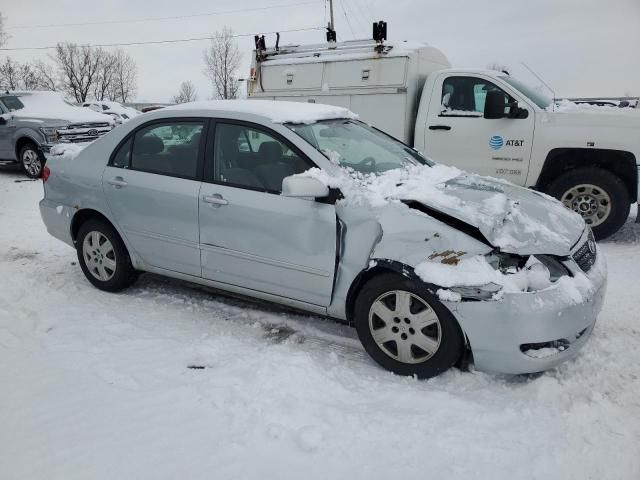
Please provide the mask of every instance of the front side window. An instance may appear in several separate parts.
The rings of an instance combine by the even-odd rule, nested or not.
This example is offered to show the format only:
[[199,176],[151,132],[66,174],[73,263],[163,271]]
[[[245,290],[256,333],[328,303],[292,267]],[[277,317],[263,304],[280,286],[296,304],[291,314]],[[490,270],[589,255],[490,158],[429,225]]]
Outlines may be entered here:
[[[198,122],[186,121],[182,122],[170,122],[159,124],[155,124],[142,128],[136,132],[133,138],[133,143],[129,165],[131,169],[166,175],[195,179],[197,175],[197,168],[200,144],[203,127],[203,122]],[[114,167],[119,155],[114,156]]]
[[395,139],[361,122],[348,119],[323,120],[310,124],[287,124],[286,126],[296,133],[324,155],[332,162],[362,173],[381,173],[385,171],[410,165],[431,164],[415,150]]
[[441,102],[442,106],[440,116],[477,117],[483,116],[487,92],[495,90],[503,92],[506,99],[512,100],[508,94],[507,94],[494,84],[486,80],[475,77],[448,77],[443,82]]
[[274,136],[262,130],[239,124],[217,123],[215,129],[214,149],[215,161],[214,181],[231,185],[276,193],[280,193],[282,188],[282,182],[285,177],[306,171],[312,166],[286,144]]

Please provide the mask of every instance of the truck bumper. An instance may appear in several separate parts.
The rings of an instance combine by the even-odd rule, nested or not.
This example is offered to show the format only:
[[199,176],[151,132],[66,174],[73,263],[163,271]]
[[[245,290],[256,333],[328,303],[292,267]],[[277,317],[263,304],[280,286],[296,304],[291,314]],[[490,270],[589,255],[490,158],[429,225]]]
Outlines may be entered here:
[[596,262],[587,275],[593,286],[579,303],[558,286],[538,292],[526,293],[507,293],[498,301],[446,303],[467,336],[472,351],[475,367],[479,370],[511,374],[518,374],[538,372],[552,368],[565,361],[576,356],[591,334],[597,317],[602,307],[606,289],[606,265],[602,252],[598,249]]

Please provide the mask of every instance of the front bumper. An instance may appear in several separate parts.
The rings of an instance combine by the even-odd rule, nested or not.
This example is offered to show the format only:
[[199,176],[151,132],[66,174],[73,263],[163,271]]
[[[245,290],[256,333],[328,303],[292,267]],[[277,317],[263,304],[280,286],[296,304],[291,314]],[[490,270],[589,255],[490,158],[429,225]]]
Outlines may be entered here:
[[[512,374],[518,374],[538,372],[552,368],[576,355],[589,338],[603,304],[606,287],[606,265],[602,251],[598,249],[596,262],[586,275],[591,287],[581,292],[577,301],[576,293],[566,289],[567,285],[557,285],[539,292],[527,293],[506,293],[500,301],[445,302],[456,318],[467,336],[472,351],[475,367],[479,370]],[[564,350],[547,349],[549,353],[541,358],[535,358],[529,349],[529,354],[523,353],[533,344],[537,348],[546,344],[563,346]]]

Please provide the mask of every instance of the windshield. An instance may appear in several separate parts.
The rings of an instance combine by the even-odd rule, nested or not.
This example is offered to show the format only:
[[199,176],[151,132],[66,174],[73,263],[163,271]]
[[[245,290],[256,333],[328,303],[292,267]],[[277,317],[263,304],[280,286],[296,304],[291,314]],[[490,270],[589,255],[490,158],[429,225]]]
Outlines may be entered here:
[[1,98],[1,100],[4,105],[7,109],[9,111],[15,111],[24,108],[24,105],[17,96],[6,96]]
[[349,167],[356,171],[364,173],[381,173],[385,171],[409,165],[432,164],[415,150],[385,134],[361,122],[348,119],[323,120],[312,124],[287,124],[285,125],[308,142],[331,161],[344,167]]
[[509,76],[499,76],[499,78],[509,84],[516,89],[526,96],[532,101],[540,108],[545,109],[552,104],[552,100],[542,93],[537,91],[533,88],[522,82]]

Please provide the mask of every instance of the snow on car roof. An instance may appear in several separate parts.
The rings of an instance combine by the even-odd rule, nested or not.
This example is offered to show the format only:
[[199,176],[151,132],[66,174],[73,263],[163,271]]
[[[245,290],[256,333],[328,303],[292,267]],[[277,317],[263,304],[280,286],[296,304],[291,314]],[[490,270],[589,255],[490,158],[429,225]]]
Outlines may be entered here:
[[357,115],[346,108],[321,104],[298,102],[272,101],[265,100],[213,100],[187,103],[168,107],[163,110],[200,110],[234,112],[251,114],[264,117],[275,123],[311,123],[322,120],[341,118],[357,118]]

